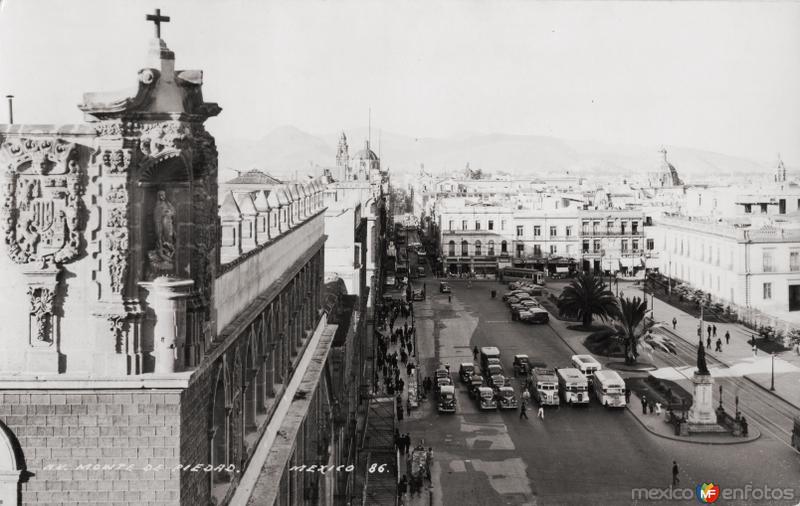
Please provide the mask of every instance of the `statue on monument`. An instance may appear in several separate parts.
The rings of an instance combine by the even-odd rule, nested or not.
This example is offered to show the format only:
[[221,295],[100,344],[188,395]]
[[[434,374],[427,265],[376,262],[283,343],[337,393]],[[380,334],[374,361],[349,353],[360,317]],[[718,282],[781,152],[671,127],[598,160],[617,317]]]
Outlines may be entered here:
[[707,365],[704,347],[701,339],[698,346],[697,357],[697,374],[702,375],[710,375]]
[[156,270],[163,271],[170,271],[174,268],[173,261],[175,250],[175,230],[174,221],[176,213],[174,206],[167,199],[165,191],[161,190],[157,192],[157,201],[154,210],[153,218],[154,224],[156,242],[154,250],[149,251],[148,256],[152,265]]

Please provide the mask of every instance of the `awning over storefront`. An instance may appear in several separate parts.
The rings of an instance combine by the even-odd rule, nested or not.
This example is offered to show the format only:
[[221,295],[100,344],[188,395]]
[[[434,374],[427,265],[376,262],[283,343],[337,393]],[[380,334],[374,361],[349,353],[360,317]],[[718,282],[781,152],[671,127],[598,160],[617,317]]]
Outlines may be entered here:
[[604,270],[614,270],[618,268],[619,264],[618,262],[611,259],[603,258],[602,261],[601,268]]
[[563,267],[560,266],[556,267],[556,272],[559,273],[569,273],[569,268],[567,267]]
[[641,267],[641,261],[639,257],[624,257],[619,260],[621,268],[625,267],[631,269],[635,267]]

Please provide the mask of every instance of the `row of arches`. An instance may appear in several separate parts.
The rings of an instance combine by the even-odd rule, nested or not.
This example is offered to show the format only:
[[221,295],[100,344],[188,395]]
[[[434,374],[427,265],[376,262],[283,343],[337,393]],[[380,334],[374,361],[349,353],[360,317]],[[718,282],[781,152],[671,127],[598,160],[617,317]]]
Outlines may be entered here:
[[[486,249],[484,252],[482,240],[475,240],[472,246],[472,256],[481,256],[485,255],[489,256],[493,256],[497,254],[494,240],[489,240],[486,244]],[[470,256],[470,243],[466,240],[462,240],[460,246],[460,256]],[[450,240],[448,244],[448,256],[452,257],[457,256],[456,251],[456,243],[454,240]],[[500,242],[500,254],[508,254],[508,244],[506,240]]]
[[[267,421],[268,411],[291,378],[292,366],[305,339],[311,335],[318,322],[324,272],[324,261],[320,250],[267,306],[247,325],[238,338],[218,360],[213,370],[209,424],[209,461],[215,468],[233,465],[240,469],[258,440],[259,431]],[[219,501],[224,498],[236,474],[224,471],[210,473],[212,496]]]

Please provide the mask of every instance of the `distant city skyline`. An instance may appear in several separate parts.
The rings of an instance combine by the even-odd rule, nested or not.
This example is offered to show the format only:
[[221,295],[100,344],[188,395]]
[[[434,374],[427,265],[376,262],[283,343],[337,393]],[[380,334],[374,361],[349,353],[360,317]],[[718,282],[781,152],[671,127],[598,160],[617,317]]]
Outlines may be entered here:
[[[222,105],[222,115],[207,122],[209,130],[220,139],[257,139],[284,124],[318,135],[366,124],[370,106],[374,134],[380,129],[418,137],[446,138],[461,132],[537,135],[640,146],[677,145],[768,162],[780,154],[788,165],[800,165],[800,3],[594,2],[448,2],[370,3],[353,1],[258,4],[246,1],[201,3],[180,1],[159,6],[172,21],[162,26],[162,37],[176,54],[176,67],[203,69],[205,97]],[[4,0],[0,6],[0,95],[14,94],[16,123],[77,123],[83,120],[76,106],[84,92],[117,90],[135,86],[135,73],[142,65],[153,26],[144,19],[156,6],[149,2],[85,2]],[[4,109],[0,121],[8,120]]]

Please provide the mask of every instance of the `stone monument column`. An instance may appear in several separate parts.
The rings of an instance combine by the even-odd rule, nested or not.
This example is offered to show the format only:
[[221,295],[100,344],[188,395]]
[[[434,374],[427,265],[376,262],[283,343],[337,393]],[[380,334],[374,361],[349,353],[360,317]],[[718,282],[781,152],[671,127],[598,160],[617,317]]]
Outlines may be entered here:
[[141,286],[149,291],[148,303],[155,316],[155,323],[153,333],[153,354],[155,362],[154,373],[159,374],[165,374],[183,371],[184,365],[184,347],[186,343],[186,315],[187,299],[192,295],[193,281],[162,276],[151,282],[141,282]]
[[693,404],[688,415],[689,426],[716,425],[717,421],[716,413],[713,403],[713,390],[714,380],[707,367],[704,348],[701,340],[698,345],[697,370],[694,374],[692,379],[694,390]]

